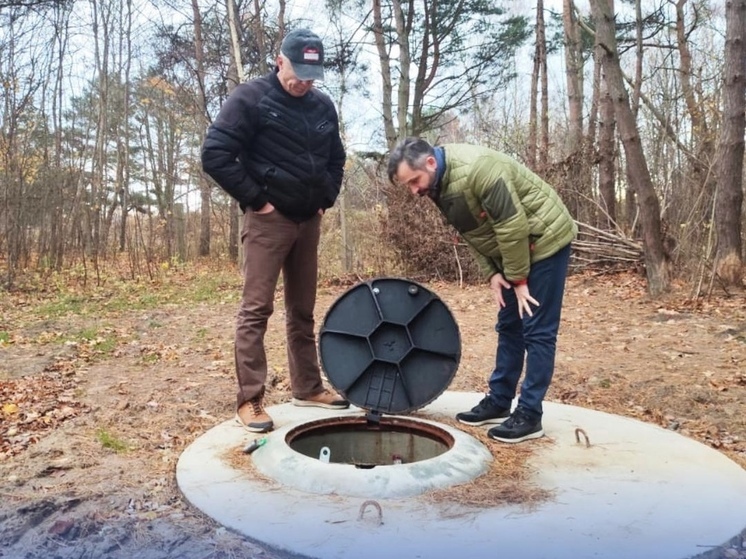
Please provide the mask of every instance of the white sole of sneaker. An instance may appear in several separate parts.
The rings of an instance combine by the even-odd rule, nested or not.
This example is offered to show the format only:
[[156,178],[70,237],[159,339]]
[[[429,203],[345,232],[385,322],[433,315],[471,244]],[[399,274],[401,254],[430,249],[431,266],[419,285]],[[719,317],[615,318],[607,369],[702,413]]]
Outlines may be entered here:
[[521,437],[511,439],[507,438],[498,437],[490,435],[489,438],[497,441],[511,444],[523,442],[527,440],[537,439],[543,437],[544,433],[543,429],[535,433],[531,433]]
[[507,420],[509,416],[502,418],[495,418],[477,422],[471,422],[460,419],[457,419],[460,423],[473,426],[480,426],[489,424],[492,425],[498,425],[502,424],[506,420]]
[[292,404],[299,407],[317,407],[326,409],[330,409],[341,410],[349,408],[349,403],[336,405],[317,402],[309,400],[305,400],[294,398],[292,400]]

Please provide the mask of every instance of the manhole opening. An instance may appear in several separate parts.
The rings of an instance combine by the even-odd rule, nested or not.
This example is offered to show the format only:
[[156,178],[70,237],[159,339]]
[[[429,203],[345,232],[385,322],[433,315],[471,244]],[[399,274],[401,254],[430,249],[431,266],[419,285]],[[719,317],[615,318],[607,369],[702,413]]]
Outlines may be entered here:
[[454,439],[448,432],[434,425],[397,418],[382,418],[378,424],[362,418],[335,418],[307,423],[293,429],[286,435],[286,441],[290,448],[306,456],[330,463],[347,464],[363,469],[412,463],[433,458],[445,453],[453,447]]

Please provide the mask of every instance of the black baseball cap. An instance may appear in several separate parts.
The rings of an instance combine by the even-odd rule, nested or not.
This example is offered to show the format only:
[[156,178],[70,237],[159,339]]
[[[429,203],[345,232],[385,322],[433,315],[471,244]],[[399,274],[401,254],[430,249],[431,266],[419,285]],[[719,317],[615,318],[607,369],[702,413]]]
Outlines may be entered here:
[[324,74],[323,67],[324,55],[323,44],[318,36],[309,30],[305,29],[296,29],[288,33],[283,40],[281,46],[281,53],[286,56],[291,63],[294,72],[300,80],[324,80]]

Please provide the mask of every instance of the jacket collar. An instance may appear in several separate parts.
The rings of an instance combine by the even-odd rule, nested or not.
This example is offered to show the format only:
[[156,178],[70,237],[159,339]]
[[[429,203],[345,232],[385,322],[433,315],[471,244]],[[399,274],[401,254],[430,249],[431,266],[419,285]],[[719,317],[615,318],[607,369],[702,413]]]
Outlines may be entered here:
[[438,146],[434,146],[434,154],[437,164],[434,184],[430,188],[427,195],[434,200],[438,200],[442,187],[442,179],[446,171],[445,148]]

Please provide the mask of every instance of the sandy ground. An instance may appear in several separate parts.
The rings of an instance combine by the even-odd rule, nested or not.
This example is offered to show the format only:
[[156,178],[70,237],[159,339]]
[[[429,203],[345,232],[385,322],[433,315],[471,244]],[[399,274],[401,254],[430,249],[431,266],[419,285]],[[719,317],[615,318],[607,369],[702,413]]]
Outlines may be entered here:
[[[0,412],[0,557],[29,558],[247,558],[279,559],[283,555],[226,530],[187,504],[175,483],[175,466],[181,451],[202,433],[233,415],[234,389],[232,342],[239,279],[211,302],[159,306],[145,310],[104,311],[94,317],[69,314],[61,318],[34,318],[35,302],[16,294],[2,302],[3,319],[0,330]],[[690,302],[686,288],[659,301],[648,300],[640,277],[629,275],[600,276],[572,275],[567,291],[554,380],[547,399],[624,415],[664,426],[713,447],[746,468],[746,307],[743,293]],[[494,305],[485,287],[437,283],[427,285],[447,303],[459,325],[462,342],[462,362],[449,390],[482,391],[494,359]],[[288,400],[282,305],[280,298],[266,340],[271,365],[268,404]],[[328,308],[349,286],[321,286],[317,311],[319,324]],[[743,537],[708,553],[708,558],[746,558]]]

